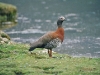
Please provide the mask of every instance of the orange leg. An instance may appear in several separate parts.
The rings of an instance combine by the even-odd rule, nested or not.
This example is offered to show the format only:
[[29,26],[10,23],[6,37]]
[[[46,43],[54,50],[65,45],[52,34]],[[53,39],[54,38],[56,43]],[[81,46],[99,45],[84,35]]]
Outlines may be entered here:
[[48,50],[49,57],[52,57],[52,50]]
[[48,56],[50,54],[50,50],[48,48]]

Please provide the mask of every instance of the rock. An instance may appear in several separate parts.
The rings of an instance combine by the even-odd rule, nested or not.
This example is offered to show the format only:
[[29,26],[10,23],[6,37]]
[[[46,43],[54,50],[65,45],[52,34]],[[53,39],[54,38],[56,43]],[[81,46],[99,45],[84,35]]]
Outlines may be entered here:
[[0,41],[0,44],[4,44],[5,42],[4,41]]
[[16,42],[12,41],[11,40],[9,36],[9,35],[4,32],[0,30],[0,44],[6,44],[4,43],[9,44],[16,44]]
[[[47,54],[48,53],[48,49],[44,49],[44,50],[38,52],[41,53]],[[52,51],[52,53],[58,53],[53,51]]]
[[0,30],[0,44],[9,43],[10,40],[11,42],[9,35]]
[[10,40],[10,39],[9,35],[4,32],[0,30],[0,35],[2,38],[6,38]]
[[6,21],[8,22],[2,22],[1,25],[6,25],[4,26],[9,25],[16,25],[17,22],[18,24],[18,20],[13,21],[15,22]]
[[0,35],[0,41],[2,41],[2,37]]
[[2,38],[2,42],[3,41],[6,43],[8,43],[9,39],[5,38]]
[[8,44],[15,44],[17,43],[13,41],[9,41]]

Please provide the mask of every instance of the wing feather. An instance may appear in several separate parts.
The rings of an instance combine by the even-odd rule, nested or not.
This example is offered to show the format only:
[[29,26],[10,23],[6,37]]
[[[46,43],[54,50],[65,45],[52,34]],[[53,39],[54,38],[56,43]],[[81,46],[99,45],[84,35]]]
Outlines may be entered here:
[[51,40],[55,38],[56,37],[53,37],[54,32],[49,32],[45,34],[36,41],[35,42],[31,44],[31,48],[44,48],[47,43],[51,41]]

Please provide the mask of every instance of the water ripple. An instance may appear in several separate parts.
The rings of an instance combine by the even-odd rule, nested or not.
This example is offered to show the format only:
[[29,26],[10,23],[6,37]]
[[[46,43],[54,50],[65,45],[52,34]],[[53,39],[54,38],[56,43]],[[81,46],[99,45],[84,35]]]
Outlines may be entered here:
[[37,29],[25,29],[27,30],[19,31],[14,31],[14,30],[6,33],[11,34],[20,34],[18,33],[23,34],[36,33],[42,33],[42,34],[47,32],[45,31],[44,31]]

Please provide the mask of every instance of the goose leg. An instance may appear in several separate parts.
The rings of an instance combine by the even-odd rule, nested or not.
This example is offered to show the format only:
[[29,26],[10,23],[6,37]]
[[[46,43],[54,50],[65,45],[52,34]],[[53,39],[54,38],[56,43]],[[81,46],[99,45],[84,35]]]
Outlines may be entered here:
[[49,57],[52,57],[52,50],[48,50],[48,53]]

